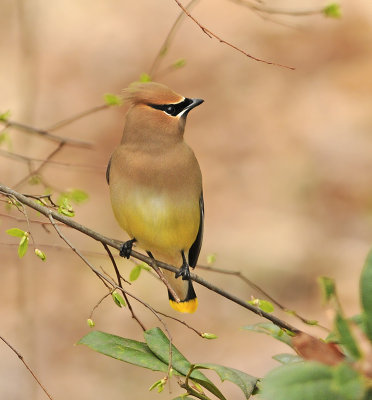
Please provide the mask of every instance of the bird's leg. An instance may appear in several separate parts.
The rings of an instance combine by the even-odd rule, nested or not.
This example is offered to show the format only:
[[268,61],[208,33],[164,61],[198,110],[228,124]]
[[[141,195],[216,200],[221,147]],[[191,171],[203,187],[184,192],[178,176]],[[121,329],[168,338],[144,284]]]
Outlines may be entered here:
[[182,265],[179,270],[175,275],[176,278],[182,276],[182,280],[190,280],[190,274],[189,265],[187,261],[183,250],[182,249],[181,253],[183,261]]
[[129,259],[129,257],[130,257],[133,245],[136,241],[136,239],[134,238],[125,242],[124,242],[121,248],[119,253],[121,257],[123,257]]

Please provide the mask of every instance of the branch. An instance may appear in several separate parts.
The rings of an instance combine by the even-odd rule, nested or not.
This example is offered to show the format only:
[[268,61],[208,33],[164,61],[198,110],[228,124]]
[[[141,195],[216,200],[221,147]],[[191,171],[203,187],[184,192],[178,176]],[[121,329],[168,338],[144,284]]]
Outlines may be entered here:
[[16,153],[0,149],[0,156],[6,157],[12,159],[17,160],[28,163],[31,162],[47,162],[49,166],[50,164],[58,166],[85,169],[99,171],[103,172],[105,168],[104,166],[100,166],[85,164],[78,164],[56,161],[52,160],[48,160],[44,158],[38,158],[30,157]]
[[24,177],[18,182],[13,186],[16,187],[16,188],[20,186],[33,176],[39,173],[44,166],[58,153],[60,152],[66,143],[64,142],[60,142],[57,148],[53,150],[41,164],[35,169],[31,171]]
[[194,17],[187,10],[181,3],[179,0],[174,0],[177,4],[188,17],[195,22],[204,33],[210,38],[215,38],[221,43],[225,44],[230,47],[250,58],[256,61],[271,65],[277,66],[293,70],[296,68],[269,61],[255,57],[241,49],[229,42],[228,42],[217,35],[211,31],[203,25]]
[[[200,269],[212,272],[217,273],[234,276],[240,279],[252,288],[259,292],[284,312],[290,314],[298,319],[302,322],[308,325],[314,325],[314,321],[303,317],[294,310],[288,308],[284,306],[265,291],[259,286],[245,276],[241,271],[237,270],[231,270],[209,266],[197,265],[198,269]],[[316,326],[325,330],[329,333],[329,329],[317,323]]]
[[87,142],[69,138],[64,138],[50,133],[46,130],[44,130],[29,126],[15,121],[7,120],[0,120],[0,123],[5,124],[5,128],[10,127],[29,133],[39,135],[45,138],[58,143],[62,143],[70,145],[77,147],[91,148],[92,144]]
[[[4,185],[0,184],[0,193],[1,193],[7,196],[12,196],[25,205],[38,211],[49,219],[52,218],[61,222],[100,242],[110,246],[120,251],[123,242],[109,238],[78,223],[73,220],[45,207],[40,205],[23,195]],[[271,321],[273,323],[283,329],[298,333],[300,330],[286,322],[271,314],[267,313],[232,294],[222,289],[217,287],[195,274],[191,272],[190,279],[239,305],[260,316]],[[151,266],[153,262],[152,259],[132,249],[131,256],[144,262]],[[178,272],[178,268],[156,260],[156,265],[159,267],[175,273]],[[81,256],[82,256],[77,249],[72,248]],[[93,270],[100,275],[99,271],[95,270],[93,266]],[[115,286],[118,287],[114,282],[111,283]]]
[[40,381],[32,370],[29,366],[24,359],[24,358],[21,353],[18,352],[6,339],[1,336],[0,335],[0,339],[14,352],[21,361],[37,383],[46,395],[50,400],[53,400],[52,396],[50,395],[46,389],[41,383]]
[[[114,267],[115,272],[117,277],[119,288],[123,289],[121,282],[122,278],[122,276],[121,276],[115,260],[107,244],[103,243],[102,243]],[[128,306],[128,308],[131,314],[133,319],[135,319],[142,329],[144,331],[146,331],[146,328],[134,312],[134,311],[129,300],[127,295],[123,292],[124,297]]]
[[[158,66],[160,61],[162,57],[164,57],[168,50],[170,44],[177,29],[184,18],[188,14],[185,14],[183,10],[179,15],[172,26],[166,37],[155,58],[149,71],[149,75],[152,79],[155,77]],[[191,0],[185,9],[188,10],[199,0]]]

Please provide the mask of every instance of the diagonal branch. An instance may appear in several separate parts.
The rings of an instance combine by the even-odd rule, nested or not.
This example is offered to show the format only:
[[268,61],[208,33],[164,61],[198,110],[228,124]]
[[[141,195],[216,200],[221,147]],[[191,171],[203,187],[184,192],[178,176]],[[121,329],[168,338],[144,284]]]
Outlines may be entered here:
[[29,366],[24,359],[24,358],[21,353],[12,346],[6,339],[1,336],[0,335],[0,339],[14,352],[21,361],[37,383],[46,395],[50,400],[53,400],[52,396],[50,395],[46,389],[42,384],[31,368]]
[[203,25],[194,17],[190,13],[181,3],[179,0],[174,0],[177,4],[188,17],[197,24],[202,31],[210,38],[216,38],[219,42],[224,44],[232,48],[250,58],[256,61],[275,66],[277,66],[292,70],[295,70],[295,68],[274,62],[268,61],[254,56],[246,52],[245,51],[229,42],[226,41]]
[[1,123],[5,124],[5,128],[10,127],[26,132],[38,135],[55,142],[60,143],[71,145],[76,147],[80,147],[91,148],[93,144],[75,139],[69,138],[64,138],[50,133],[46,130],[40,129],[24,124],[15,121],[7,120],[0,120],[0,124]]
[[[4,185],[0,184],[0,192],[6,196],[13,196],[20,202],[38,211],[49,219],[52,218],[61,222],[102,243],[104,243],[120,251],[123,242],[109,238],[80,224],[73,220],[45,207],[38,204],[32,200],[10,188]],[[214,285],[195,274],[191,272],[190,279],[192,280],[237,304],[262,317],[269,320],[276,325],[283,329],[298,333],[300,330],[286,322],[271,314],[267,313],[232,294]],[[132,250],[131,256],[144,262],[151,266],[152,264],[152,259],[136,251]],[[156,261],[157,266],[175,273],[179,270],[177,268],[157,260]],[[98,271],[95,271],[98,275],[102,275]],[[76,248],[74,251],[79,252]]]

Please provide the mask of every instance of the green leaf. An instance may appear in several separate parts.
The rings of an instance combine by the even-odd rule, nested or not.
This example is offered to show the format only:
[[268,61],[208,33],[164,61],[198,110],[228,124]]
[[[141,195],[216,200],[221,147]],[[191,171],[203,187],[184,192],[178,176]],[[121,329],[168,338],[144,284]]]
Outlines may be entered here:
[[361,358],[361,353],[353,336],[350,328],[349,323],[340,313],[337,313],[335,319],[335,327],[338,334],[338,338],[340,343],[344,346],[347,351],[354,360],[357,360]]
[[334,280],[328,277],[323,276],[318,278],[318,282],[322,290],[324,302],[328,303],[332,298],[336,297],[336,289]]
[[173,63],[173,67],[177,69],[184,67],[186,64],[186,60],[183,58],[177,60]]
[[21,239],[18,248],[18,254],[19,258],[22,258],[26,253],[28,248],[29,238],[28,234],[26,231],[24,235]]
[[274,311],[274,307],[272,303],[266,300],[258,299],[254,299],[247,302],[250,304],[254,306],[259,308],[263,311],[269,313],[273,312]]
[[[98,331],[92,331],[82,338],[77,344],[82,344],[86,345],[93,350],[103,354],[128,363],[152,370],[167,373],[168,369],[168,365],[159,359],[148,347],[145,343],[123,338],[118,336]],[[175,374],[179,375],[175,370]]]
[[0,121],[4,121],[5,122],[10,118],[11,114],[10,110],[7,110],[7,111],[0,114]]
[[286,332],[277,326],[271,323],[259,323],[257,324],[244,326],[242,329],[256,332],[260,333],[264,333],[271,336],[276,339],[292,347],[292,343],[291,336]]
[[149,389],[149,391],[151,391],[155,388],[157,388],[158,393],[162,392],[164,389],[166,382],[167,381],[163,378],[155,382]]
[[139,82],[148,82],[152,81],[151,76],[146,73],[142,73],[139,78]]
[[193,398],[188,396],[187,393],[186,394],[179,396],[178,396],[175,398],[171,400],[195,400],[194,396]]
[[[169,364],[169,340],[160,328],[154,328],[144,332],[144,334],[147,345],[156,356],[165,363]],[[182,355],[174,345],[172,345],[172,367],[181,374],[185,376],[187,375],[192,367],[191,363]],[[226,400],[225,398],[216,386],[206,377],[199,371],[196,370],[191,373],[190,378],[197,383],[198,383],[222,400]]]
[[137,280],[140,275],[142,268],[143,267],[139,264],[138,264],[131,270],[129,278],[130,281],[134,281]]
[[341,8],[339,4],[337,3],[332,3],[328,5],[322,10],[324,15],[327,17],[334,18],[340,18],[342,15]]
[[112,294],[112,297],[116,305],[117,303],[118,307],[126,307],[126,303],[123,297],[118,292],[114,291]]
[[272,358],[277,361],[283,364],[295,363],[305,361],[300,356],[286,353],[281,353],[283,354],[278,354],[273,356]]
[[334,367],[327,366],[316,362],[304,362],[283,365],[271,371],[262,381],[261,394],[262,398],[267,400],[358,400],[362,398],[365,391],[364,382],[362,376],[346,364],[340,364]]
[[42,261],[46,261],[46,256],[44,252],[39,249],[35,248],[35,252],[36,256],[40,258]]
[[360,279],[360,291],[362,311],[362,315],[364,330],[368,338],[372,343],[372,249],[368,255],[363,268]]
[[59,205],[58,212],[64,215],[69,217],[73,217],[75,214],[71,204],[68,197],[63,195],[62,195],[59,200],[58,203]]
[[104,100],[107,105],[112,106],[121,106],[123,102],[121,96],[109,93],[105,94],[104,95]]
[[6,229],[6,233],[11,236],[18,237],[24,237],[26,232],[20,229],[16,228],[12,228],[7,230]]
[[255,389],[258,378],[254,377],[236,369],[223,366],[217,364],[207,363],[197,364],[194,367],[198,369],[207,369],[215,371],[219,376],[222,382],[227,380],[237,385],[243,392],[246,398],[249,399]]
[[72,189],[68,191],[70,200],[77,204],[79,204],[85,201],[89,198],[89,195],[84,191],[80,189]]
[[210,253],[212,254],[207,255],[207,262],[209,265],[213,265],[216,261],[216,259],[217,257],[215,253]]

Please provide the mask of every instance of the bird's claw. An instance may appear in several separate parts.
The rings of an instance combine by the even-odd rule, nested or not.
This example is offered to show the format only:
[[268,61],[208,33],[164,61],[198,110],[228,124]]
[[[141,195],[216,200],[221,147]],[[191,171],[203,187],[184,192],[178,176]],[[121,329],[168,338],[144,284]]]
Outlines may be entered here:
[[181,276],[182,276],[182,280],[190,280],[190,272],[188,264],[183,264],[179,270],[179,271],[176,272],[175,277],[178,278]]
[[136,240],[134,238],[123,243],[120,250],[119,255],[122,257],[129,259],[130,257],[133,246],[133,244]]

